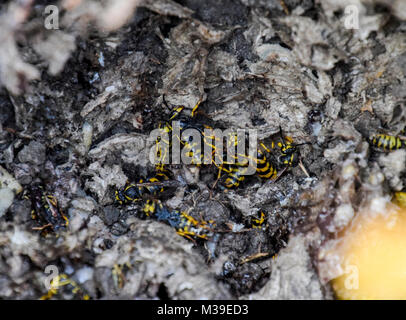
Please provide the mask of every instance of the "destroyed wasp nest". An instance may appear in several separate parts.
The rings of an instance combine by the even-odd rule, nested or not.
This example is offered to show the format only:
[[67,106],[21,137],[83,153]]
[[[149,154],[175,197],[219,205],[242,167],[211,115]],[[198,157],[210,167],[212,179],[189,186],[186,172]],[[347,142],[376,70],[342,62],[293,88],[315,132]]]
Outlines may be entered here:
[[[402,1],[280,1],[244,0],[202,1],[192,0],[120,1],[66,0],[60,1],[7,1],[1,6],[0,91],[0,297],[6,299],[47,297],[45,267],[55,265],[67,284],[51,298],[83,298],[72,293],[76,285],[92,299],[115,298],[223,299],[228,298],[270,299],[334,298],[328,282],[340,273],[335,260],[325,254],[362,208],[375,201],[388,202],[394,192],[403,192],[405,187],[405,149],[381,152],[368,138],[380,134],[402,137],[405,125],[406,37],[405,12]],[[170,180],[176,182],[161,200],[168,212],[184,212],[197,221],[213,221],[218,229],[210,240],[194,241],[180,237],[172,227],[154,219],[141,219],[139,202],[124,206],[115,205],[115,191],[123,187],[127,180],[134,183],[156,172],[148,157],[152,141],[148,140],[150,132],[168,119],[169,113],[162,100],[164,94],[169,106],[183,105],[188,115],[199,99],[200,124],[223,128],[257,130],[260,141],[280,141],[280,127],[292,144],[307,143],[297,148],[308,176],[300,167],[290,167],[275,181],[254,176],[246,178],[237,188],[222,190],[213,187],[217,171],[211,166],[172,166]],[[31,216],[32,203],[38,203],[42,213],[51,214],[60,211],[70,221],[64,230],[44,236]],[[59,30],[44,28],[45,7],[54,3],[59,9]],[[355,5],[359,14],[359,30],[345,29],[346,9],[349,4]],[[42,184],[47,192],[36,202],[26,193],[35,184]],[[276,169],[277,153],[277,147],[269,156]]]

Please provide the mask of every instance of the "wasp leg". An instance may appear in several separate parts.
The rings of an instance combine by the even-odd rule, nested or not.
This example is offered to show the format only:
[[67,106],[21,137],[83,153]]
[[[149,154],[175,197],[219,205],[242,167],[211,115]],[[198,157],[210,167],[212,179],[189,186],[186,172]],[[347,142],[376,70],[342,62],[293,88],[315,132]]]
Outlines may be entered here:
[[190,240],[195,244],[193,245],[197,245],[197,242],[194,240],[196,239],[194,239],[185,232],[181,231],[177,231],[178,234]]
[[289,167],[290,166],[287,166],[285,167],[279,172],[275,178],[276,179],[271,180],[271,183],[273,183],[277,181]]
[[299,164],[299,166],[304,173],[309,179],[310,177],[310,176],[305,167],[302,161],[303,160],[300,160],[298,166]]
[[231,173],[231,170],[225,169],[223,166],[223,164],[219,165],[219,166],[215,164],[218,169],[219,169],[216,181],[213,183],[215,184],[213,184],[211,189],[214,189],[221,177],[221,172],[224,171],[228,173]]
[[32,230],[42,230],[48,227],[52,227],[52,224],[50,223],[43,226],[39,227],[33,227]]
[[202,101],[202,99],[200,99],[196,104],[192,110],[191,115],[192,118],[195,117],[196,113],[197,110]]

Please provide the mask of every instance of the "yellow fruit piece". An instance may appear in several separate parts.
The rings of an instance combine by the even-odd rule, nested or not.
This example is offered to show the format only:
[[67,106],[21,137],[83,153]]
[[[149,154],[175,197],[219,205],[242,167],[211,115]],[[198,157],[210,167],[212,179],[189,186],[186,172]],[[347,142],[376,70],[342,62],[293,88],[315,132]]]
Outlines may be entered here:
[[385,215],[378,215],[373,218],[359,218],[354,225],[353,229],[344,236],[340,250],[340,254],[344,257],[342,267],[344,274],[332,281],[332,284],[338,299],[406,299],[406,208],[392,208]]

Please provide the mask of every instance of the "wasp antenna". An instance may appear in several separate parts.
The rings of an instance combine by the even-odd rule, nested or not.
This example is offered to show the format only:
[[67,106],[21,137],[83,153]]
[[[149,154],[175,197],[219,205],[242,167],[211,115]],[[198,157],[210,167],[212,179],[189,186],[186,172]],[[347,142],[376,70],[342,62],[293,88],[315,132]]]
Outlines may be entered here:
[[283,168],[277,175],[274,179],[270,180],[269,184],[270,183],[275,183],[278,179],[279,181],[279,179],[288,168],[288,166],[287,166]]
[[164,105],[165,105],[167,109],[171,111],[171,109],[168,104],[165,98],[165,94],[162,95]]
[[281,125],[279,125],[280,133],[282,140],[283,146],[286,147],[284,134],[283,133]]
[[199,100],[193,108],[191,114],[192,117],[195,117],[196,116],[196,112],[198,108],[202,101],[202,98],[199,99]]
[[295,147],[303,145],[311,144],[311,142],[303,142],[305,143],[296,144],[292,145]]
[[279,129],[281,136],[283,136],[283,133],[281,125],[279,125],[279,126],[280,131]]
[[305,167],[301,159],[300,158],[299,165],[299,166],[304,173],[309,179],[310,177],[310,176]]

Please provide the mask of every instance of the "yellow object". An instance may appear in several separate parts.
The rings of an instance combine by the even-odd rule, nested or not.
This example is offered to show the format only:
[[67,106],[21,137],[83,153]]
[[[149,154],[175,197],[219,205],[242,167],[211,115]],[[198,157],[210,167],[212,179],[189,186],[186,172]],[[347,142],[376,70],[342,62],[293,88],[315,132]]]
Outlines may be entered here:
[[332,284],[338,298],[341,299],[406,299],[406,208],[401,208],[389,205],[390,209],[384,214],[379,214],[372,217],[363,217],[354,222],[352,229],[343,237],[339,252],[343,258],[342,270],[344,274],[333,280]]
[[57,294],[60,287],[70,285],[71,287],[72,293],[76,295],[76,294],[80,293],[81,295],[81,299],[84,300],[90,300],[90,296],[86,294],[83,294],[82,290],[81,289],[77,284],[76,282],[72,280],[65,274],[61,274],[52,279],[51,283],[51,287],[47,294],[40,297],[40,300],[48,300],[52,298],[53,296]]
[[406,208],[406,192],[395,192],[394,199],[396,204],[401,207]]

